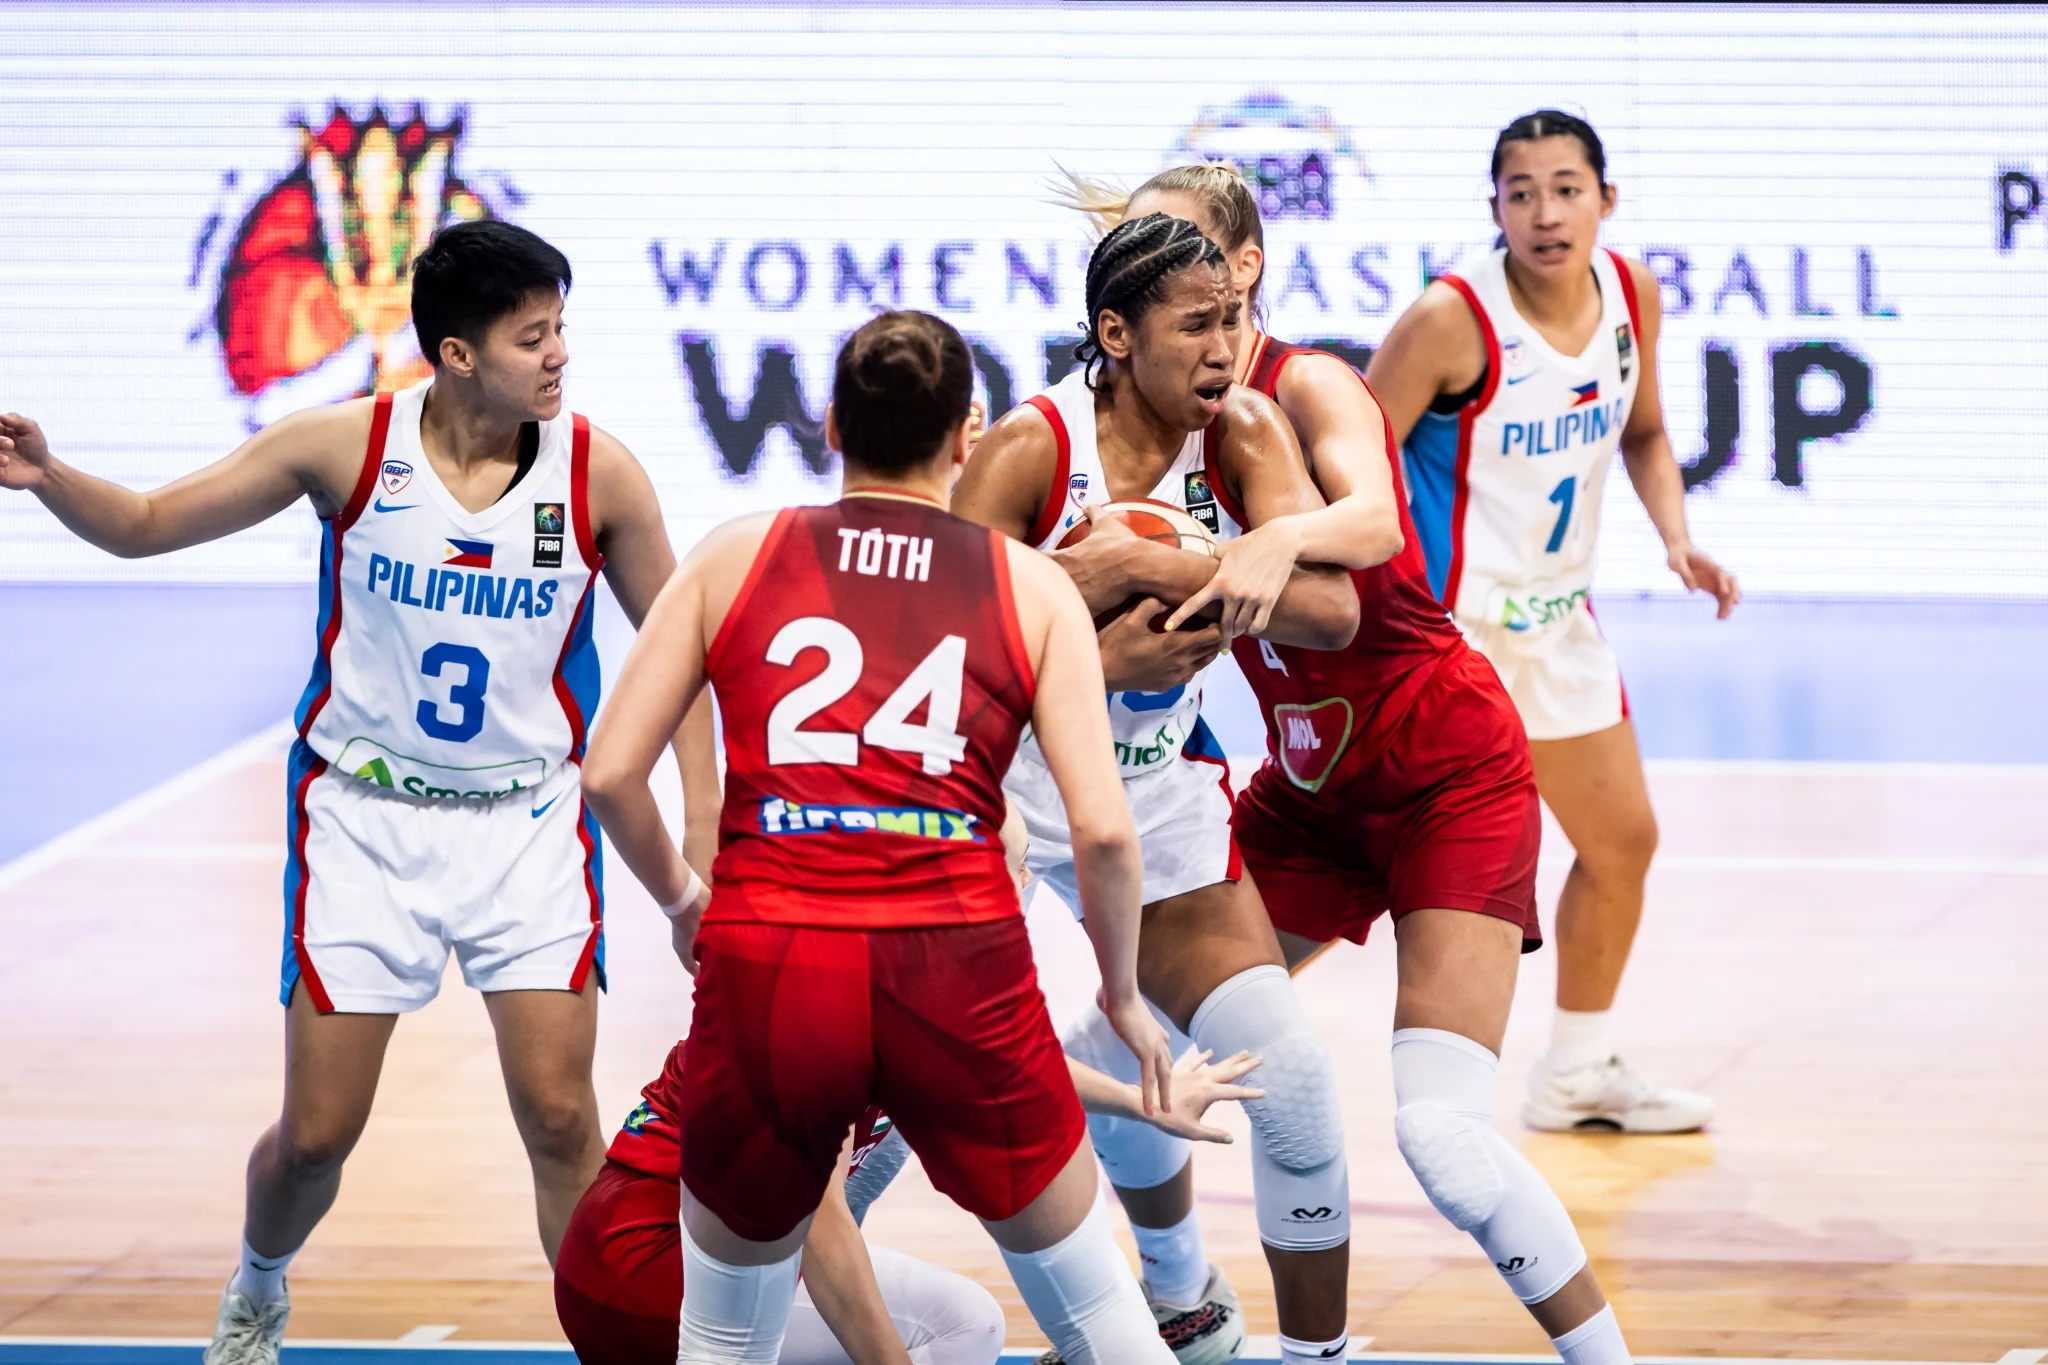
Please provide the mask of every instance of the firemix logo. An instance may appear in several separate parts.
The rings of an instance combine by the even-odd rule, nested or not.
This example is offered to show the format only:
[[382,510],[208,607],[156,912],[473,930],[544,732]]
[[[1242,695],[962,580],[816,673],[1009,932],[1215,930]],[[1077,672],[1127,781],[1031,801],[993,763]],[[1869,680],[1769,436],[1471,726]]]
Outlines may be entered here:
[[[441,225],[497,215],[455,168],[467,115],[458,109],[444,122],[432,122],[418,104],[397,124],[380,105],[359,116],[337,104],[319,128],[297,116],[298,162],[243,209],[218,268],[210,329],[219,347],[232,390],[255,401],[278,384],[318,371],[334,373],[318,397],[333,399],[404,386],[428,374],[410,320],[411,267]],[[229,216],[225,206],[203,225],[195,252],[193,284],[208,276],[209,254]],[[223,182],[231,191],[240,177],[230,171]]]

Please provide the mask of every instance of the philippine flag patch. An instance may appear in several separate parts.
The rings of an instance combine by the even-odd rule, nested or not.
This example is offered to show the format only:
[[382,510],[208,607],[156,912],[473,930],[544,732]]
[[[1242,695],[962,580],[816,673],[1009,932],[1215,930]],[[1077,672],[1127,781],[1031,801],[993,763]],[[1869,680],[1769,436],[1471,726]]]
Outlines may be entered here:
[[1599,401],[1599,382],[1595,380],[1582,385],[1574,386],[1573,390],[1575,398],[1571,406],[1575,408]]
[[450,538],[446,541],[448,548],[444,557],[443,566],[488,569],[492,568],[493,543]]

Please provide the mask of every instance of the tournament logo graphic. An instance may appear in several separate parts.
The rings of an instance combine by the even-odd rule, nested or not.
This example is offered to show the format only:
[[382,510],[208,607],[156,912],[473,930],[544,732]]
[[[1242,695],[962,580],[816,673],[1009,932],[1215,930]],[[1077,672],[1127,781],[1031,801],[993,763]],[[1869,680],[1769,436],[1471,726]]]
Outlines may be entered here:
[[1329,219],[1335,214],[1334,181],[1340,170],[1371,178],[1351,134],[1335,122],[1327,108],[1299,105],[1274,92],[1256,92],[1226,105],[1206,106],[1174,150],[1181,160],[1227,162],[1236,166],[1257,195],[1262,215],[1268,219]]
[[[317,371],[335,373],[320,397],[339,398],[402,387],[430,373],[414,338],[410,315],[410,270],[440,225],[495,216],[489,204],[455,172],[466,116],[458,109],[446,122],[432,123],[417,104],[403,122],[395,123],[380,105],[359,116],[336,104],[323,127],[295,118],[300,154],[296,165],[254,200],[241,216],[220,265],[212,323],[234,391],[255,399],[277,384]],[[202,229],[193,279],[201,278],[207,252],[226,219],[218,213]]]

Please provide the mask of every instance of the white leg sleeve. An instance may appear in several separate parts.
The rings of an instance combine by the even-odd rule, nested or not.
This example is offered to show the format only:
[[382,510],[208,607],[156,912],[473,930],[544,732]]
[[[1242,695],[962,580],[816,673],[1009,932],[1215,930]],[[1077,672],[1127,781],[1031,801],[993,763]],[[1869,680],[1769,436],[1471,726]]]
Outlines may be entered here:
[[777,1365],[798,1282],[801,1253],[764,1266],[732,1266],[711,1257],[695,1244],[685,1221],[680,1228],[685,1290],[679,1329],[678,1365]]
[[1458,1034],[1432,1029],[1401,1029],[1393,1034],[1393,1076],[1397,1103],[1395,1134],[1400,1149],[1430,1201],[1454,1226],[1474,1236],[1521,1303],[1534,1304],[1549,1298],[1586,1265],[1586,1254],[1568,1214],[1543,1178],[1491,1125],[1496,1058],[1487,1048]]
[[[983,1287],[968,1279],[892,1249],[870,1245],[869,1251],[880,1293],[913,1365],[997,1365],[1007,1330],[1001,1307]],[[813,1304],[805,1288],[799,1287],[778,1365],[851,1365],[851,1360]]]
[[[1123,1189],[1150,1189],[1177,1176],[1192,1156],[1192,1143],[1139,1120],[1090,1114],[1087,1119],[1091,1143],[1112,1184]],[[1091,1004],[1062,1037],[1063,1048],[1073,1059],[1124,1082],[1137,1085],[1141,1077],[1137,1060],[1116,1033],[1104,1014]],[[1170,1046],[1177,1057],[1189,1043],[1155,1006],[1152,1011],[1168,1032]]]
[[1334,1248],[1350,1240],[1350,1207],[1340,1108],[1328,1051],[1314,1035],[1283,967],[1269,965],[1250,969],[1222,983],[1196,1011],[1189,1031],[1196,1043],[1223,1058],[1245,1050],[1263,1059],[1251,1082],[1265,1091],[1265,1099],[1242,1103],[1252,1126],[1254,1199],[1261,1238],[1268,1245],[1284,1250],[1307,1251]]
[[1052,1247],[1036,1253],[1002,1253],[1022,1299],[1067,1365],[1177,1365],[1171,1350],[1159,1335],[1157,1325],[1124,1258],[1114,1243],[1105,1214],[1098,1203],[1073,1233]]

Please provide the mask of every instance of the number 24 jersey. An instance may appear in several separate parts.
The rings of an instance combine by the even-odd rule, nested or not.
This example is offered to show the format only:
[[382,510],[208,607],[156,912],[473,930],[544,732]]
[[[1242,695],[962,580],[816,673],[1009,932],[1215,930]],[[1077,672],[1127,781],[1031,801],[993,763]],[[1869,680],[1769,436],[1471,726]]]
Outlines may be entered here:
[[855,492],[833,505],[787,509],[772,524],[706,658],[724,730],[727,776],[709,922],[746,921],[856,929],[950,925],[996,920],[1021,913],[999,838],[1005,810],[1002,781],[1030,715],[1035,685],[1017,614],[1003,537],[915,498]]

